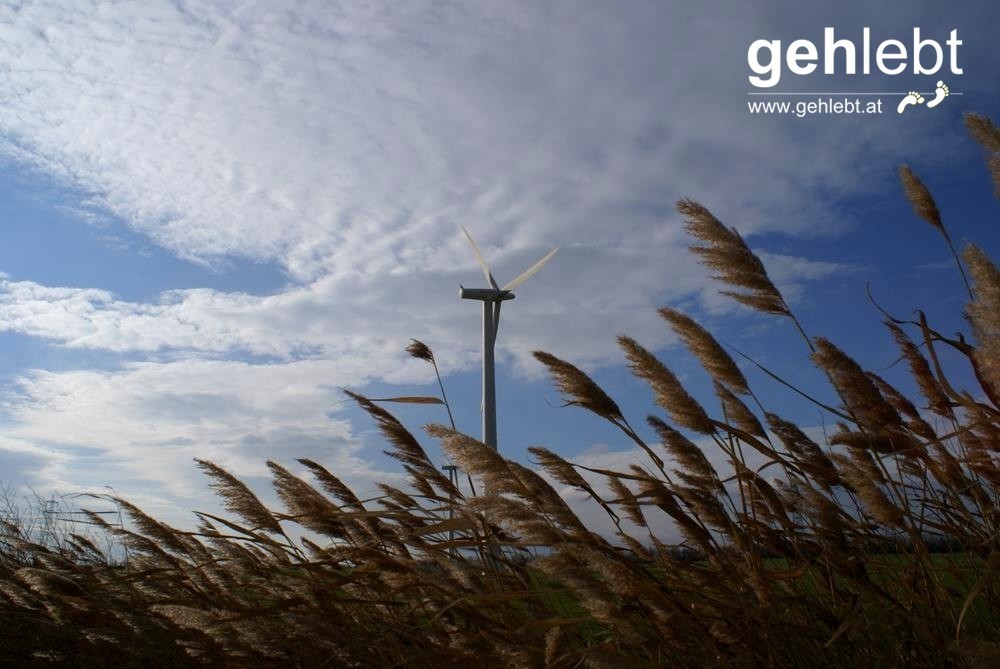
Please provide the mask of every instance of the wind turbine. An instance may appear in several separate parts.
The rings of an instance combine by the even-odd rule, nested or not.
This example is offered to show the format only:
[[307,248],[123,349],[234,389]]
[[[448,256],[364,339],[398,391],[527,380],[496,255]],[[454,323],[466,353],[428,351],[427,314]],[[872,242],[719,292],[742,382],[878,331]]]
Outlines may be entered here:
[[483,302],[483,355],[482,392],[482,442],[497,451],[495,375],[494,349],[499,323],[501,306],[504,301],[515,299],[515,295],[511,292],[530,278],[545,265],[558,250],[558,246],[517,277],[502,287],[498,286],[481,252],[464,225],[460,228],[472,248],[478,262],[490,286],[489,288],[466,288],[460,285],[460,297],[464,299],[478,300]]

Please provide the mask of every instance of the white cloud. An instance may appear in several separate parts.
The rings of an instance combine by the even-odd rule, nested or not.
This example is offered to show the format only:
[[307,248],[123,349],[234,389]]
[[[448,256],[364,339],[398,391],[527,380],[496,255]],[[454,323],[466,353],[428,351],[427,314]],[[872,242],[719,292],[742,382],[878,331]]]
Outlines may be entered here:
[[[14,453],[39,459],[33,479],[46,490],[107,492],[102,487],[112,482],[122,495],[168,510],[167,499],[184,499],[185,508],[196,500],[208,503],[206,480],[194,468],[193,458],[209,459],[242,477],[268,477],[264,462],[271,458],[292,466],[295,458],[309,457],[327,465],[362,494],[371,494],[377,481],[394,481],[398,475],[382,468],[382,458],[375,458],[345,419],[330,417],[344,397],[329,379],[358,383],[365,378],[364,361],[325,362],[313,361],[260,365],[226,361],[183,360],[164,363],[134,363],[117,372],[78,371],[57,373],[36,371],[20,379],[15,393],[9,394],[4,408],[9,422],[0,449],[5,459]],[[185,510],[172,508],[171,520],[190,521]],[[267,496],[267,485],[255,486]]]
[[[741,84],[745,55],[727,45],[713,53],[701,46],[696,28],[725,12],[729,21],[713,23],[713,40],[722,45],[764,23],[746,7],[699,11],[698,20],[657,5],[542,7],[532,2],[439,11],[431,4],[367,3],[331,8],[325,3],[299,3],[294,12],[274,3],[112,4],[68,1],[21,3],[0,21],[0,58],[10,64],[0,74],[7,97],[0,113],[0,126],[8,152],[93,194],[93,199],[174,252],[191,259],[235,255],[279,262],[298,280],[325,274],[377,276],[401,265],[410,274],[469,260],[454,232],[457,222],[472,223],[489,247],[501,242],[508,253],[558,242],[646,248],[652,240],[678,241],[664,222],[675,198],[690,193],[717,207],[740,207],[744,229],[804,229],[823,213],[805,190],[821,182],[826,189],[858,185],[857,153],[903,144],[878,124],[818,131],[809,142],[785,141],[801,132],[786,119],[749,124]],[[834,160],[814,161],[813,154],[836,143],[840,147]],[[697,54],[680,68],[664,59]]]

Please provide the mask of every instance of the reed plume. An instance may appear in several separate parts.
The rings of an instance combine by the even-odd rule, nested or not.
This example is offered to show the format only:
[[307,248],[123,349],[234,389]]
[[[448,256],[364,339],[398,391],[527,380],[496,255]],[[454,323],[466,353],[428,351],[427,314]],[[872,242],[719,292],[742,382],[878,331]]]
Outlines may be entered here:
[[548,353],[536,350],[533,355],[540,362],[547,367],[559,390],[567,398],[567,404],[582,407],[612,422],[623,422],[624,418],[618,405],[588,376],[576,367]]
[[749,390],[745,377],[732,359],[723,348],[707,330],[688,316],[676,310],[668,308],[660,308],[659,313],[669,324],[688,349],[715,381],[740,394],[749,394]]
[[206,460],[196,459],[198,466],[213,479],[212,488],[221,498],[228,510],[238,515],[257,529],[263,529],[276,534],[281,534],[282,530],[272,514],[259,500],[244,483],[220,467]]
[[728,285],[743,289],[744,292],[720,291],[739,302],[756,310],[776,315],[791,316],[791,312],[783,298],[768,276],[765,266],[746,244],[741,235],[733,228],[727,228],[702,205],[689,199],[682,199],[677,204],[677,210],[686,217],[686,231],[703,244],[689,247],[700,257],[703,264],[717,273],[713,277]]
[[993,181],[995,194],[1000,198],[1000,130],[992,120],[984,116],[969,113],[965,115],[965,124],[971,136],[987,150],[987,165]]
[[973,243],[965,248],[965,257],[974,281],[974,299],[967,308],[967,315],[972,327],[977,343],[973,358],[977,365],[977,370],[987,385],[987,389],[993,398],[997,398],[1000,390],[1000,272],[982,250]]
[[942,221],[938,207],[930,192],[924,184],[912,171],[908,166],[904,165],[899,168],[900,177],[904,188],[904,192],[913,207],[915,213],[938,231],[943,237],[953,257],[967,291],[971,292],[969,282],[960,258],[948,232]]
[[673,373],[651,353],[642,347],[634,340],[626,336],[618,336],[618,342],[628,358],[630,368],[636,376],[646,381],[652,388],[656,402],[664,409],[677,424],[703,434],[713,434],[715,430],[714,424],[702,407],[686,390]]

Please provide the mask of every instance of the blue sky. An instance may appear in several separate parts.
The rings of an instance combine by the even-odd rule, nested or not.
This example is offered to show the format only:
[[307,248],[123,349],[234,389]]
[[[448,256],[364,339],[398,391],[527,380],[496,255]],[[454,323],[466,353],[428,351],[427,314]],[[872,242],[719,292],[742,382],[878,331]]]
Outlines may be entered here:
[[[863,291],[867,280],[882,304],[901,316],[923,307],[945,332],[961,329],[962,287],[942,242],[903,199],[895,169],[908,162],[932,189],[954,237],[998,249],[997,209],[979,149],[962,131],[963,112],[998,116],[996,3],[758,3],[636,2],[328,3],[27,0],[0,5],[0,377],[4,383],[0,461],[4,480],[45,492],[97,490],[107,485],[177,523],[212,503],[191,458],[210,458],[255,482],[265,474],[264,461],[312,457],[365,491],[399,474],[366,419],[342,401],[341,386],[377,396],[431,392],[432,370],[402,351],[411,336],[435,349],[462,429],[478,433],[479,310],[457,298],[457,284],[478,285],[482,277],[457,228],[468,225],[503,283],[556,245],[562,250],[505,311],[498,348],[501,449],[517,459],[534,443],[591,463],[626,464],[636,457],[616,434],[589,416],[564,408],[529,352],[540,348],[577,363],[606,385],[637,424],[652,409],[647,389],[628,375],[613,338],[625,332],[660,354],[703,397],[708,383],[654,312],[666,304],[700,317],[718,336],[811,390],[823,393],[789,324],[749,314],[726,301],[688,252],[675,201],[691,196],[742,232],[763,257],[810,333],[823,334],[877,370],[893,362],[893,349]],[[874,40],[912,40],[913,27],[943,43],[952,29],[959,30],[961,75],[784,75],[775,92],[932,90],[941,78],[956,92],[936,107],[894,112],[899,97],[886,96],[883,115],[750,115],[747,48],[756,39],[821,41],[826,25],[860,45],[861,28],[871,27]],[[752,384],[774,410],[819,429],[823,418],[772,382],[750,372]],[[414,428],[446,417],[433,407],[405,407],[399,412]]]

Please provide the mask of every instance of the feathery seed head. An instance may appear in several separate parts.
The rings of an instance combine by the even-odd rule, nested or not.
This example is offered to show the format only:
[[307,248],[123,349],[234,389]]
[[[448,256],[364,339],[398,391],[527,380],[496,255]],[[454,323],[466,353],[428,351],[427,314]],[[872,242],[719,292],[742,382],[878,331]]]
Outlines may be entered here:
[[533,354],[536,359],[547,367],[552,378],[560,392],[567,398],[567,404],[583,407],[600,416],[613,422],[623,421],[624,418],[619,407],[590,377],[573,365],[545,352],[535,350]]
[[411,343],[405,349],[412,357],[434,363],[434,356],[432,350],[424,343],[415,339],[411,339]]
[[714,424],[701,406],[684,388],[674,374],[651,353],[627,336],[619,336],[618,341],[628,358],[632,372],[647,382],[653,390],[657,404],[664,408],[676,423],[691,430],[705,434],[714,434]]
[[898,413],[881,395],[872,381],[863,370],[859,364],[825,338],[818,337],[814,339],[816,350],[812,357],[815,363],[827,373],[850,413],[863,427],[877,431],[902,429],[902,422]]
[[685,314],[669,308],[661,308],[658,313],[668,322],[675,333],[679,336],[691,353],[695,356],[706,371],[718,382],[726,385],[736,392],[745,394],[749,392],[745,378],[736,364],[712,335],[703,327]]
[[1000,198],[1000,129],[989,118],[973,114],[966,114],[965,119],[966,126],[971,136],[988,151],[986,162],[993,181],[995,194]]
[[647,420],[651,427],[653,427],[661,441],[663,446],[679,465],[684,472],[694,477],[706,485],[715,485],[718,480],[717,472],[707,458],[702,450],[679,432],[660,419],[651,415]]
[[968,305],[966,312],[973,329],[977,344],[973,357],[979,373],[987,388],[991,397],[996,397],[996,391],[1000,391],[1000,271],[980,248],[973,244],[969,244],[963,253],[974,282],[974,301]]
[[762,425],[746,404],[723,384],[715,380],[714,389],[722,404],[727,422],[745,432],[758,437],[766,438],[766,434]]
[[927,188],[908,166],[903,165],[898,169],[904,189],[905,195],[913,207],[915,213],[940,232],[947,237],[948,235],[943,225],[938,208],[932,196]]
[[248,488],[244,483],[222,468],[209,461],[196,459],[198,466],[214,480],[211,486],[222,499],[226,508],[257,528],[263,529],[276,534],[281,534],[280,526],[271,513]]
[[750,249],[737,231],[726,227],[703,206],[689,199],[682,199],[677,204],[678,211],[687,218],[686,229],[692,236],[704,243],[689,248],[701,258],[701,263],[718,273],[712,277],[731,286],[741,288],[746,292],[720,291],[747,306],[766,313],[790,316],[790,311],[780,293],[771,281],[761,260]]

